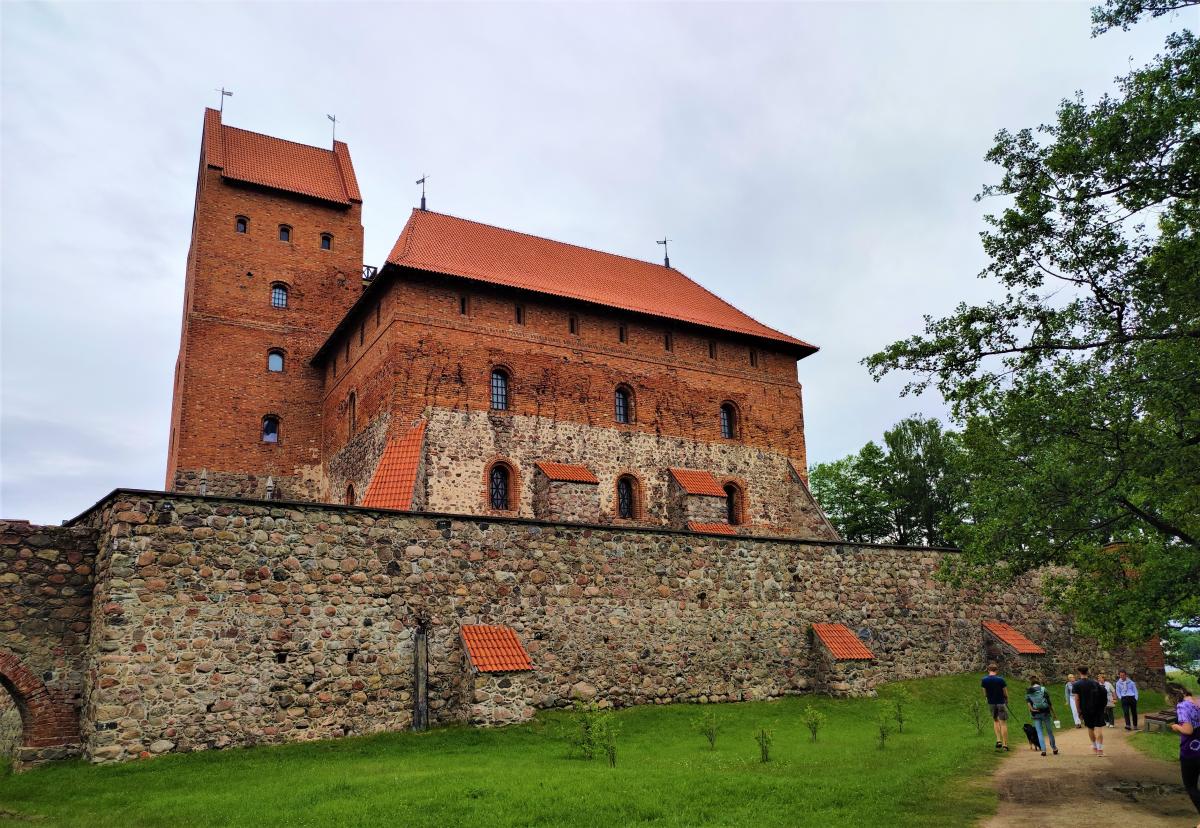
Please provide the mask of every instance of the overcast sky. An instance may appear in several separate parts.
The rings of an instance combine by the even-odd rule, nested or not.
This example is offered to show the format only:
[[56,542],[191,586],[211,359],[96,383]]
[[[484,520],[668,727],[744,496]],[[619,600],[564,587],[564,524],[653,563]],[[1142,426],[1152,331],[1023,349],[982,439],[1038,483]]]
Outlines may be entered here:
[[1091,98],[1111,88],[1112,78],[1149,59],[1178,21],[1158,21],[1092,40],[1085,4],[511,5],[1,3],[0,8],[0,277],[2,281],[2,407],[0,515],[51,523],[73,516],[116,486],[162,488],[203,108],[229,87],[225,123],[306,143],[329,145],[328,113],[336,113],[363,191],[367,263],[381,265],[419,193],[412,181],[429,172],[431,209],[631,256],[658,259],[655,239],[670,234],[672,264],[760,320],[822,347],[801,363],[810,463],[842,457],[911,412],[943,413],[939,398],[901,399],[898,380],[874,384],[859,359],[965,300],[985,296],[979,235],[986,206],[971,199],[997,172],[982,160],[996,131],[1049,121],[1059,100],[1078,88]]

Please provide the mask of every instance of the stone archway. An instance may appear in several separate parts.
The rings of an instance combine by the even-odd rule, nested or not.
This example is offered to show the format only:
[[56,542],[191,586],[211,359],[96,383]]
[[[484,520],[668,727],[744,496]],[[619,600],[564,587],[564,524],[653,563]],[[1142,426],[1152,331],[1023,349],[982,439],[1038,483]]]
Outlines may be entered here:
[[80,740],[78,715],[70,701],[59,698],[38,676],[28,669],[16,655],[6,650],[0,650],[0,685],[10,696],[20,715],[22,726],[21,740],[15,755],[19,764],[26,765],[76,753]]

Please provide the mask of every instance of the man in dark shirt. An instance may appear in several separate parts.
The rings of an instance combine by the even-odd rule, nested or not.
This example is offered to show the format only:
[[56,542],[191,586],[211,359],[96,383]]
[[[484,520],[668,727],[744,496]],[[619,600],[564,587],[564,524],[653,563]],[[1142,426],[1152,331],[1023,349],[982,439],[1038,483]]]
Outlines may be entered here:
[[1103,757],[1103,729],[1106,723],[1104,714],[1107,692],[1099,683],[1089,677],[1087,667],[1079,667],[1080,678],[1073,684],[1072,692],[1075,697],[1080,715],[1092,741],[1093,754]]
[[998,675],[998,665],[993,662],[988,664],[988,675],[983,678],[981,683],[993,720],[994,730],[996,738],[996,749],[1008,751],[1007,738],[1008,734],[1007,721],[1008,716],[1007,705],[1008,697],[1006,683],[1002,677]]

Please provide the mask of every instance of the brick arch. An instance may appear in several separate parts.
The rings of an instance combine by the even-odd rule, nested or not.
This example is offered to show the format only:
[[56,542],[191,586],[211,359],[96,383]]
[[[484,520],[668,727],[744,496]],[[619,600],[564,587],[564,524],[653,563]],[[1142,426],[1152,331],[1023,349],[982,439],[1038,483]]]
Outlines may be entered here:
[[0,650],[0,684],[11,696],[20,714],[22,722],[22,747],[40,748],[76,744],[80,741],[80,735],[78,715],[72,704],[57,697],[36,674],[26,667],[16,655],[6,650]]
[[[635,469],[625,468],[618,471],[613,480],[611,495],[612,499],[611,515],[613,520],[620,523],[629,523],[646,522],[646,487],[641,475]],[[627,477],[633,480],[633,518],[620,518],[618,512],[618,486],[621,479]]]
[[744,478],[733,476],[728,476],[718,479],[719,485],[723,490],[731,486],[737,491],[736,513],[737,521],[735,525],[744,526],[749,524],[751,512],[749,502],[749,488],[747,482]]

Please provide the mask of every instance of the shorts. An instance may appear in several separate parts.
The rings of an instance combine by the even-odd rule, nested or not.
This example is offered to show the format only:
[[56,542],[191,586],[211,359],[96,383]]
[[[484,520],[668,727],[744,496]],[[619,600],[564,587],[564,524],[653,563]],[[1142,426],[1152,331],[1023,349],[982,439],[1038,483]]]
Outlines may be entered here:
[[1082,711],[1081,717],[1085,726],[1089,728],[1101,728],[1106,727],[1107,723],[1103,709],[1097,710],[1090,710]]
[[994,721],[1007,721],[1008,717],[1008,710],[1006,704],[988,704]]

